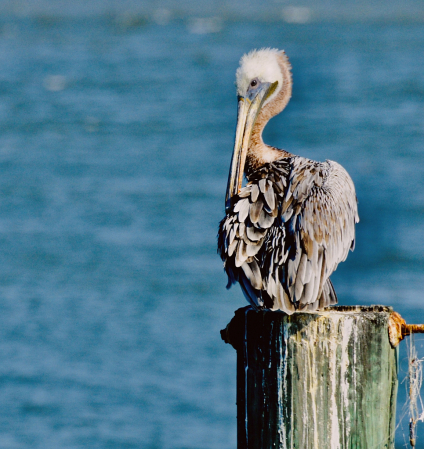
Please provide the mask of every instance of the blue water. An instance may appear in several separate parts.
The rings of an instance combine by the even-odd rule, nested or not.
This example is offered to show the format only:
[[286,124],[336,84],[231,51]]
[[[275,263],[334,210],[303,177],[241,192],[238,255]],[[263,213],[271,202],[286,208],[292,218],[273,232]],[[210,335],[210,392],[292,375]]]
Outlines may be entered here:
[[[102,14],[88,16],[10,15],[0,20],[0,449],[117,448],[169,449],[228,449],[236,447],[235,350],[221,342],[219,331],[246,302],[238,288],[225,291],[226,277],[216,250],[217,223],[223,216],[224,197],[234,134],[236,111],[234,75],[241,54],[255,47],[272,46],[286,49],[293,66],[294,94],[286,111],[270,123],[264,134],[266,142],[316,160],[335,159],[348,170],[356,184],[361,222],[357,228],[357,248],[332,277],[341,304],[383,304],[393,306],[409,322],[424,323],[424,57],[424,26],[412,17],[395,20],[311,20],[304,24],[261,20],[215,19],[207,21],[170,17],[163,11],[154,17]],[[397,432],[398,447],[404,447],[407,427],[402,423]],[[418,448],[424,448],[424,425],[418,426]],[[401,384],[398,410],[403,411],[405,384]],[[423,338],[416,338],[419,355],[424,358]],[[402,342],[401,360],[407,356]]]

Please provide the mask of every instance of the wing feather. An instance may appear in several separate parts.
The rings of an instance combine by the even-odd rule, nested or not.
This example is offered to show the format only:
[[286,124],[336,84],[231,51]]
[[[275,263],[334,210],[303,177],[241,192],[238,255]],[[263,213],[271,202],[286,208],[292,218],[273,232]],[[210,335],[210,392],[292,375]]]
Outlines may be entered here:
[[249,213],[250,221],[253,223],[257,223],[261,214],[263,210],[263,203],[262,201],[259,197],[256,202],[252,202],[250,205],[249,209]]
[[298,157],[289,157],[267,164],[249,175],[249,182],[232,201],[233,206],[221,222],[218,235],[218,251],[222,257],[229,280],[228,285],[238,281],[248,301],[256,307],[265,307],[275,310],[282,310],[289,314],[297,310],[313,310],[337,303],[337,297],[329,277],[341,261],[345,260],[349,251],[353,249],[355,238],[355,224],[359,221],[355,191],[352,181],[346,171],[337,163],[330,161],[320,163]]

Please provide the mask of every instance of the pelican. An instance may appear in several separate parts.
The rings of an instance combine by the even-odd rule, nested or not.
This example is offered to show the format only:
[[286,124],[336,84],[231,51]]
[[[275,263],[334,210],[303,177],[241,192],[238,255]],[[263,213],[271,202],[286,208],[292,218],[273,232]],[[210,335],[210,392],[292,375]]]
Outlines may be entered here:
[[[284,51],[270,48],[252,51],[241,58],[236,74],[236,82],[238,98],[238,112],[235,141],[228,181],[225,201],[226,215],[219,225],[218,238],[218,252],[224,263],[224,268],[228,276],[228,288],[238,281],[249,303],[256,309],[282,310],[289,315],[298,310],[314,311],[337,303],[337,297],[330,279],[331,275],[354,247],[355,239],[355,224],[359,221],[356,196],[353,181],[342,166],[333,161],[317,162],[265,144],[262,139],[262,132],[268,121],[283,110],[291,97],[292,87],[291,65]],[[243,172],[248,184],[242,188]]]

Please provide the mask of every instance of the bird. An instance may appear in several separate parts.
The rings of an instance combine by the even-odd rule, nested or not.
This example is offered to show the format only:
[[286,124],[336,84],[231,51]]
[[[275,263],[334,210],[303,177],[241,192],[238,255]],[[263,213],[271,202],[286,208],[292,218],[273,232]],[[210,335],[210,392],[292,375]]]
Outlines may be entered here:
[[[330,276],[355,246],[355,224],[359,222],[356,193],[353,181],[345,169],[339,163],[329,160],[318,162],[266,144],[262,140],[262,132],[269,120],[281,112],[289,102],[292,92],[292,80],[291,65],[284,51],[272,48],[253,50],[242,57],[236,73],[238,108],[235,140],[228,180],[225,201],[225,216],[219,224],[218,237],[218,253],[223,261],[228,280],[227,288],[238,282],[247,300],[254,309],[280,310],[289,315],[297,311],[312,311],[321,310],[338,302]],[[247,184],[242,187],[244,174]]]

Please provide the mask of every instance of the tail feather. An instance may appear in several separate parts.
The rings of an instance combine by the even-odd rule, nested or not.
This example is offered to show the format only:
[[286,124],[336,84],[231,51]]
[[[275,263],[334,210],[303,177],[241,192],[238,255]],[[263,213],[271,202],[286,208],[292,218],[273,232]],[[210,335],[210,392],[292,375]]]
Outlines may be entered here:
[[250,282],[245,275],[243,271],[240,275],[239,280],[240,285],[245,297],[252,307],[256,310],[263,308],[264,304],[261,295],[261,291],[253,288]]
[[334,305],[338,303],[338,299],[333,285],[329,277],[324,285],[321,295],[319,299],[319,304],[318,309],[322,309],[329,306]]

